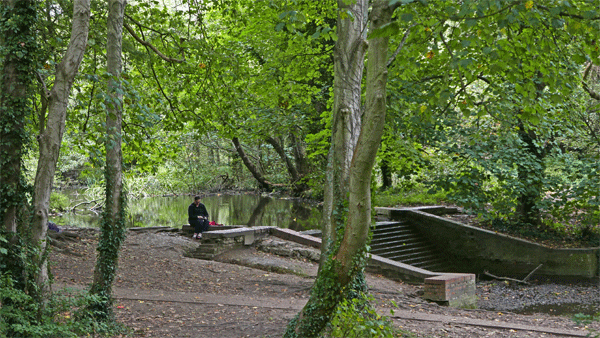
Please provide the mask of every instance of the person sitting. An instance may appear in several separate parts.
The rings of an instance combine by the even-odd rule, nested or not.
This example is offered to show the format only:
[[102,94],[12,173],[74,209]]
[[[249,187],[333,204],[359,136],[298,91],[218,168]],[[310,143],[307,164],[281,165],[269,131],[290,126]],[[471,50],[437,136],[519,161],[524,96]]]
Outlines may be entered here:
[[188,220],[191,226],[194,227],[194,234],[192,238],[197,239],[202,239],[202,232],[206,231],[209,227],[209,223],[208,219],[209,215],[205,206],[200,202],[200,197],[195,195],[194,201],[188,208]]

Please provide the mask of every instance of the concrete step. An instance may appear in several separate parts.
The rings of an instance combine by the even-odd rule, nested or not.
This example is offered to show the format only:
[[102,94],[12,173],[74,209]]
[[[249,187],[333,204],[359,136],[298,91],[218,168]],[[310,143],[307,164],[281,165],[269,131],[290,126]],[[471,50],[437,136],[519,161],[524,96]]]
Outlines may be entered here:
[[449,265],[445,262],[444,257],[437,252],[435,247],[409,223],[404,220],[399,222],[377,222],[373,231],[373,235],[371,243],[371,253],[383,257],[406,264],[433,271],[442,271]]
[[433,246],[427,242],[423,240],[416,240],[412,241],[395,243],[383,246],[377,246],[374,248],[372,248],[372,251],[375,250],[378,252],[405,252],[420,248],[427,250],[433,250]]
[[394,228],[408,224],[408,222],[406,221],[389,221],[387,222],[376,222],[374,226],[375,229],[378,230],[382,230],[390,228]]
[[421,236],[417,236],[412,232],[404,232],[400,233],[396,232],[397,233],[393,233],[386,235],[388,236],[373,236],[371,243],[372,245],[375,243],[381,243],[390,242],[398,240],[407,240],[413,238],[422,238]]
[[427,270],[437,272],[444,272],[448,271],[448,264],[447,264],[443,262],[425,262],[427,263],[422,263],[415,265],[414,266]]
[[375,230],[373,233],[373,239],[377,239],[386,238],[390,236],[406,235],[413,234],[415,234],[413,230],[407,227],[405,228],[388,229],[380,230]]
[[388,258],[395,260],[398,260],[404,258],[410,258],[414,256],[427,255],[433,251],[429,248],[416,247],[414,248],[406,248],[402,250],[398,250],[382,252],[377,255]]

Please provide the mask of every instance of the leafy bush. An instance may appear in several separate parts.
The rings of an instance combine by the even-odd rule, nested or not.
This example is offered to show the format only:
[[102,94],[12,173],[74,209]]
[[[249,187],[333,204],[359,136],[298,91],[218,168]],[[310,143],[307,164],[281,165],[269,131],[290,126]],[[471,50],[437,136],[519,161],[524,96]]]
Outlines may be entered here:
[[69,198],[66,195],[54,192],[52,192],[50,197],[49,206],[50,210],[59,211],[64,211],[68,209],[70,202]]
[[432,205],[441,203],[445,198],[447,193],[443,190],[436,191],[432,191],[423,184],[421,183],[414,183],[407,186],[403,186],[401,185],[395,188],[381,192],[376,193],[373,200],[373,205],[379,207],[389,207],[413,205]]
[[103,337],[108,337],[124,332],[125,328],[115,322],[99,322],[92,320],[93,316],[88,314],[87,305],[95,298],[89,295],[65,293],[52,295],[47,303],[43,307],[30,296],[21,290],[15,287],[12,277],[5,273],[0,278],[0,299],[2,299],[2,306],[0,306],[0,336],[5,337],[23,338],[62,337],[67,338],[71,337],[75,338],[93,333]]
[[409,333],[398,330],[394,328],[389,318],[383,317],[377,313],[371,303],[373,300],[372,296],[368,296],[361,292],[357,297],[350,300],[345,300],[337,306],[334,316],[330,321],[322,337],[327,338],[332,338],[336,337],[343,338],[367,338],[371,337],[375,338],[410,337],[414,336]]
[[75,294],[67,292],[54,293],[44,298],[43,303],[33,297],[32,294],[38,294],[36,287],[27,277],[32,275],[30,269],[35,269],[35,265],[31,261],[31,255],[26,252],[33,250],[17,236],[11,243],[6,239],[15,235],[0,229],[0,337],[23,338],[75,338],[92,334],[102,337],[108,337],[126,331],[121,325],[113,321],[98,322],[90,312],[88,304],[98,301],[96,297],[85,294]]

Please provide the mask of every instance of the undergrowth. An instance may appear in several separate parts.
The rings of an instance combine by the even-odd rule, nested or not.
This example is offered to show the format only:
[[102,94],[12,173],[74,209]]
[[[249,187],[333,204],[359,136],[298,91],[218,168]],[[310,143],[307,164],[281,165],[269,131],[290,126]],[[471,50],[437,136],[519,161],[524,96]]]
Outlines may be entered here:
[[346,299],[339,303],[334,313],[333,317],[328,324],[321,337],[324,338],[383,338],[406,337],[417,337],[410,332],[401,330],[394,327],[390,319],[377,313],[372,303],[374,301],[373,297],[361,292],[357,297],[350,299]]
[[91,316],[86,309],[88,304],[97,300],[93,296],[86,294],[78,294],[65,290],[60,293],[54,293],[43,306],[37,302],[29,295],[15,287],[12,277],[8,274],[3,274],[0,278],[0,298],[2,302],[0,306],[0,337],[25,338],[75,338],[83,336],[108,337],[127,332],[126,328],[114,321],[101,322],[93,320]]
[[492,230],[514,236],[528,239],[534,241],[554,246],[571,247],[597,247],[600,243],[600,227],[590,228],[590,231],[566,231],[561,227],[551,226],[544,224],[535,225],[527,223],[506,221],[501,219],[493,219],[493,220],[481,222],[479,226]]
[[446,197],[446,192],[441,190],[433,192],[423,185],[415,185],[408,187],[401,187],[389,189],[375,194],[373,201],[373,205],[377,207],[413,206],[418,205],[430,205],[441,204]]

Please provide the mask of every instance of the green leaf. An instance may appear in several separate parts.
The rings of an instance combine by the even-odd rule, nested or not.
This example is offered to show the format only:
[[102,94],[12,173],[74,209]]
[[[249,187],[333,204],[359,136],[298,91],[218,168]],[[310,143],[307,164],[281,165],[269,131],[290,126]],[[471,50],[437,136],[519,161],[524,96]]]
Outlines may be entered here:
[[413,19],[413,14],[411,13],[405,13],[401,15],[401,19],[406,22],[411,22]]

